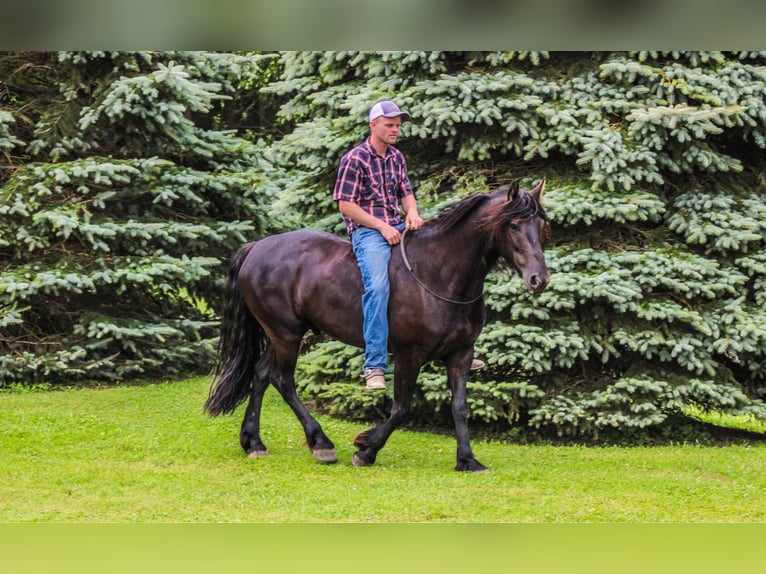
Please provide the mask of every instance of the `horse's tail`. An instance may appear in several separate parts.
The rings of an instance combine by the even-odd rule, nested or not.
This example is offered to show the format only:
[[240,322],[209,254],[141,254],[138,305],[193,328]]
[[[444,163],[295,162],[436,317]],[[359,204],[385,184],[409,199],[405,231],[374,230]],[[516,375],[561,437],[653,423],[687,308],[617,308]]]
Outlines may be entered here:
[[240,248],[231,259],[228,277],[225,284],[225,303],[218,346],[218,361],[213,374],[214,379],[204,409],[212,416],[230,413],[247,398],[252,386],[257,362],[263,353],[268,343],[263,329],[247,308],[239,288],[237,279],[241,266],[255,243],[247,243]]

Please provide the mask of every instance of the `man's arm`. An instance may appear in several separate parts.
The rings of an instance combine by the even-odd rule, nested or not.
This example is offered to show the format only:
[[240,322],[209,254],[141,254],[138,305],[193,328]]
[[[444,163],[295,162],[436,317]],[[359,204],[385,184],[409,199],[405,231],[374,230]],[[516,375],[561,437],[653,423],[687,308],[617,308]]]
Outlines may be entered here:
[[358,205],[352,202],[342,200],[338,200],[338,206],[341,213],[355,222],[360,225],[378,230],[390,245],[395,245],[399,243],[401,236],[398,230],[368,213]]
[[401,202],[406,215],[406,227],[413,230],[418,229],[423,225],[423,221],[418,212],[416,199],[414,195],[410,194],[402,198]]

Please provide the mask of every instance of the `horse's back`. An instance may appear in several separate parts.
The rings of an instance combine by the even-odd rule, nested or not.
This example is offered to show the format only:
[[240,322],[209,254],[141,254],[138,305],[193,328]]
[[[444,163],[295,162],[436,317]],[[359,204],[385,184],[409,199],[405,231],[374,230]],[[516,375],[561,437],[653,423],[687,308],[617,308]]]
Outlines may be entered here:
[[[268,264],[275,256],[282,257],[292,255],[291,260],[297,255],[310,256],[314,253],[332,257],[338,256],[351,251],[350,242],[330,233],[314,229],[301,229],[272,235],[256,241],[251,250],[252,257],[263,263]],[[282,264],[289,261],[281,261]]]
[[330,233],[312,229],[302,229],[269,236],[256,242],[251,249],[242,267],[241,276],[255,279],[263,286],[274,287],[279,284],[288,287],[297,287],[297,283],[320,279],[332,274],[344,272],[346,268],[354,268],[348,264],[355,262],[350,242]]
[[239,284],[248,307],[266,329],[271,325],[297,331],[309,328],[326,332],[342,340],[357,344],[361,335],[361,311],[360,296],[362,291],[361,276],[349,241],[327,232],[310,229],[303,229],[265,237],[254,244],[240,269]]

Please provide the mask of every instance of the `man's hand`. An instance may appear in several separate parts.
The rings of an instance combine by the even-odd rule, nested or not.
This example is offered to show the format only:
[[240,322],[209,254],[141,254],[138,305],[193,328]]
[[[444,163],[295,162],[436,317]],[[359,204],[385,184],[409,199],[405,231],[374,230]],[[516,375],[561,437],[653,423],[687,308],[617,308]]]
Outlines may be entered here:
[[387,224],[383,224],[380,228],[379,231],[386,241],[391,245],[397,245],[401,240],[401,233],[395,228]]
[[413,195],[408,195],[401,200],[406,214],[405,220],[406,230],[415,230],[420,228],[424,223],[418,212],[416,200]]
[[422,226],[424,222],[422,218],[418,214],[417,210],[412,210],[407,213],[405,221],[407,231],[408,230],[414,230],[418,229]]

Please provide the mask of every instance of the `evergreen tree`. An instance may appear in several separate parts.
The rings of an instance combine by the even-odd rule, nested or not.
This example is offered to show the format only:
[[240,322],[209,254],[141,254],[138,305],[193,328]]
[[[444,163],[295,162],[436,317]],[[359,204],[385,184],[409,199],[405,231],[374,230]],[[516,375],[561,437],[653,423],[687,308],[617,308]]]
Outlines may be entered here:
[[[766,261],[763,152],[766,147],[766,56],[762,53],[680,52],[588,53],[311,52],[282,54],[284,74],[265,89],[285,99],[279,117],[291,130],[269,148],[270,187],[279,197],[272,209],[295,226],[314,226],[344,234],[330,191],[341,154],[367,136],[366,112],[377,99],[391,98],[413,114],[399,138],[424,215],[432,215],[469,193],[507,184],[512,177],[522,177],[529,188],[543,176],[548,180],[545,204],[555,228],[546,252],[553,278],[548,290],[537,298],[523,292],[521,282],[501,267],[489,277],[486,300],[490,314],[476,349],[490,364],[470,382],[471,413],[475,420],[519,422],[565,434],[593,436],[610,429],[624,430],[654,427],[691,407],[766,418],[763,396],[766,391]],[[330,411],[354,417],[374,417],[385,410],[385,399],[371,396],[352,383],[360,367],[359,352],[333,342],[319,342],[302,360],[299,375],[305,392]],[[449,416],[444,370],[433,364],[421,375],[418,417]]]
[[218,321],[213,307],[219,299],[226,259],[241,242],[256,237],[263,229],[262,208],[253,189],[257,147],[225,127],[219,103],[243,81],[259,77],[262,56],[193,52],[163,53],[39,53],[1,53],[0,67],[0,265],[0,385],[10,382],[68,382],[80,379],[113,380],[140,377],[163,377],[209,370],[214,355]]
[[[766,265],[764,187],[766,57],[763,53],[689,52],[577,53],[513,52],[290,52],[277,55],[216,53],[61,53],[0,53],[0,385],[15,381],[61,381],[166,376],[210,369],[217,333],[221,282],[228,257],[242,241],[287,228],[311,226],[346,234],[330,194],[341,154],[367,136],[366,112],[377,99],[392,98],[414,115],[400,138],[423,215],[432,217],[462,197],[522,177],[527,188],[547,177],[546,208],[555,225],[546,253],[554,280],[543,295],[531,298],[507,269],[497,268],[487,283],[488,318],[476,349],[489,365],[470,382],[469,402],[474,420],[552,429],[561,434],[588,435],[656,427],[691,407],[765,417],[766,371]],[[367,393],[355,382],[362,362],[359,350],[320,339],[309,346],[299,365],[299,382],[318,405],[342,416],[377,418],[387,410],[386,399]],[[441,365],[427,365],[421,376],[415,417],[430,423],[449,419],[448,392]]]

